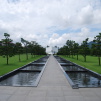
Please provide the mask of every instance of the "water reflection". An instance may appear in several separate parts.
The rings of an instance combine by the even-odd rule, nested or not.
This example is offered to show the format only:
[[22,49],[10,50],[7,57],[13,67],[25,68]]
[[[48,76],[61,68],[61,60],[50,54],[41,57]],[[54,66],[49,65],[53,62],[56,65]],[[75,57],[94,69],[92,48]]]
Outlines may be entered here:
[[101,80],[86,72],[86,73],[81,72],[83,73],[79,72],[78,73],[76,72],[72,73],[74,72],[70,73],[69,72],[67,73],[74,83],[74,84],[78,84],[79,87],[101,87],[100,81]]
[[0,85],[6,86],[4,85],[9,86],[37,86],[43,71],[45,67],[44,66],[46,62],[49,57],[50,56],[46,56],[42,58],[29,64],[28,65],[21,68],[17,70],[16,69],[16,74],[14,71],[13,74],[15,75],[12,75],[12,73],[9,73],[8,76],[7,74],[5,79],[5,74],[1,79],[3,80],[0,81]]
[[89,74],[86,69],[84,69],[81,67],[77,65],[72,63],[73,62],[67,61],[66,60],[61,58],[57,56],[55,56],[55,57],[62,67],[65,72],[66,72],[69,77],[73,82],[75,85],[78,85],[78,87],[101,87],[101,79],[98,78],[89,72]]
[[84,69],[80,68],[79,67],[74,65],[75,66],[71,66],[67,65],[68,66],[64,65],[66,66],[62,66],[65,71],[86,71]]
[[42,69],[44,65],[30,65],[25,68],[21,69],[22,70],[42,70]]
[[47,57],[39,59],[39,60],[32,62],[35,63],[46,63],[46,62],[48,58],[48,55]]
[[12,76],[7,79],[0,82],[0,85],[13,86],[23,86],[21,85],[26,86],[33,86],[39,74],[40,73],[35,72],[35,73],[30,72],[32,73],[27,73],[21,72],[17,74],[13,76]]
[[59,63],[68,63],[70,62],[59,57],[56,57],[55,55],[55,57]]

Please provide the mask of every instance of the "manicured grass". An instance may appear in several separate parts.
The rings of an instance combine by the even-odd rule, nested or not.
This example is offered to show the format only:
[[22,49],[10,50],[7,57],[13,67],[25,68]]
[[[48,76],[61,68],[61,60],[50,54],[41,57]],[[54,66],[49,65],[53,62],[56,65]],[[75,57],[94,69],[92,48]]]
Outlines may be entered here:
[[62,56],[61,57],[66,59],[77,64],[89,69],[98,73],[101,74],[101,66],[98,65],[98,57],[92,56],[87,56],[87,62],[84,62],[84,60],[83,56],[79,55],[79,60],[76,59],[76,57],[75,55],[72,59],[72,57]]
[[27,55],[23,54],[21,56],[21,62],[19,62],[18,57],[18,55],[16,55],[12,57],[9,58],[9,63],[7,66],[6,62],[6,58],[2,58],[4,57],[0,56],[0,76],[5,74],[9,72],[22,66],[27,64],[40,58],[44,56],[38,56],[38,55],[32,58],[30,54],[29,57],[29,58],[30,59],[26,60],[26,56]]

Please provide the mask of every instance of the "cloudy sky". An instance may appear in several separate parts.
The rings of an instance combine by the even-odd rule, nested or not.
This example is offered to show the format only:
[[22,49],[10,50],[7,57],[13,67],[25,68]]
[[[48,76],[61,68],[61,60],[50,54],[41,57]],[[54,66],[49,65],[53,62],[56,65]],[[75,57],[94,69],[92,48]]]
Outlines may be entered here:
[[11,38],[15,42],[20,42],[20,39],[23,38],[29,41],[35,41],[42,45],[44,47],[48,45],[55,46],[55,45],[60,46],[64,45],[66,42],[66,40],[74,40],[79,43],[86,39],[85,38],[89,37],[89,41],[93,40],[94,37],[100,32],[101,32],[101,0],[0,0],[0,39],[2,39],[4,38],[3,34],[5,33],[9,33]]

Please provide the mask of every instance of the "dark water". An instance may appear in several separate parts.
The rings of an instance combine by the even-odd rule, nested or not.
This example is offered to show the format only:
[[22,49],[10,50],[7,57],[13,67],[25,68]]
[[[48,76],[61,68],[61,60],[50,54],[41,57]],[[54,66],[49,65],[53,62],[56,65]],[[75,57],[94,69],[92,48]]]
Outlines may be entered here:
[[56,60],[60,63],[68,63],[68,61],[64,60],[58,59]]
[[44,57],[46,58],[43,58],[33,62],[34,63],[46,63],[46,62],[48,58],[49,57]]
[[79,73],[75,72],[69,73],[70,72],[67,73],[70,78],[73,82],[74,84],[78,84],[78,87],[101,87],[101,80],[86,72],[83,73],[82,71],[82,73],[78,72]]
[[65,71],[86,71],[84,69],[80,68],[77,66],[62,66]]
[[15,75],[8,78],[7,79],[0,82],[0,85],[9,86],[33,86],[36,80],[39,75],[40,74],[36,72],[32,73],[33,72],[29,73],[24,72],[20,72]]
[[[48,56],[45,57],[40,59],[30,64],[25,67],[24,66],[21,70],[20,68],[17,73],[11,76],[11,74],[8,74],[8,77],[0,82],[0,85],[9,86],[36,86],[37,85],[39,81],[38,80],[41,79],[37,77],[39,77],[39,73],[40,75],[42,70],[43,69],[46,62],[48,58]],[[37,82],[36,81],[37,79]]]
[[42,70],[42,69],[44,65],[30,65],[25,68],[21,69],[22,70]]
[[40,63],[45,64],[47,62],[39,60],[32,63]]
[[93,75],[89,72],[86,72],[88,71],[79,66],[75,64],[74,66],[73,63],[69,61],[67,61],[59,57],[56,57],[57,61],[59,62],[63,69],[67,74],[72,81],[75,85],[78,85],[78,87],[101,87],[101,80],[95,76]]
[[57,56],[55,56],[55,57],[59,63],[70,63],[70,62]]

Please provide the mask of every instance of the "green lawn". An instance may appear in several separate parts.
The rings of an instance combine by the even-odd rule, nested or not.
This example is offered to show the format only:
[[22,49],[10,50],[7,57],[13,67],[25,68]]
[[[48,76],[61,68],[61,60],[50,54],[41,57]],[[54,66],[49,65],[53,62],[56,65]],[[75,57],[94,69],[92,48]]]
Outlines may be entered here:
[[84,62],[84,60],[83,56],[79,55],[79,60],[76,59],[76,56],[72,57],[74,58],[70,57],[70,58],[66,56],[61,56],[61,57],[73,62],[84,67],[96,72],[100,74],[101,74],[101,66],[98,65],[98,57],[92,56],[87,56],[87,62]]
[[30,59],[26,60],[26,56],[27,55],[23,54],[21,56],[21,62],[19,62],[18,57],[18,55],[16,55],[12,57],[9,58],[9,63],[7,66],[6,62],[6,58],[2,58],[4,57],[0,56],[0,76],[5,74],[11,71],[20,67],[29,63],[42,57],[44,56],[37,56],[32,58],[30,54],[29,57],[29,58]]

